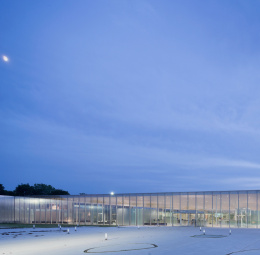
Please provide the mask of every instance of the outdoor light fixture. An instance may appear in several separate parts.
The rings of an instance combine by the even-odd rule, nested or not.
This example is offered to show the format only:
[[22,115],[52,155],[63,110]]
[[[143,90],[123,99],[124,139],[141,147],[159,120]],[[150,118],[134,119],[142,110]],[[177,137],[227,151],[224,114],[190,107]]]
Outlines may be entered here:
[[2,58],[4,62],[8,62],[9,60],[9,58],[7,56],[3,55]]
[[114,194],[113,190],[110,194],[111,195],[113,196]]

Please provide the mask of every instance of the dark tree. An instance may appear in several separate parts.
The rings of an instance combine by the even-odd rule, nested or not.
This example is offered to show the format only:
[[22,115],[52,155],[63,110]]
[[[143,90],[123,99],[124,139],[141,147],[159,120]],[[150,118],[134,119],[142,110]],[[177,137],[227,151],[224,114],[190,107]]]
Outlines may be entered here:
[[53,191],[54,193],[55,189],[55,188],[50,185],[42,184],[34,184],[33,189],[34,196],[35,195],[51,195]]
[[8,195],[13,196],[14,194],[14,192],[13,191],[9,191],[5,190],[5,186],[4,188],[3,184],[0,184],[0,195]]
[[27,183],[28,184],[21,184],[16,187],[14,191],[15,196],[28,196],[33,195],[33,187],[31,186]]
[[0,195],[5,195],[5,186],[4,188],[3,184],[0,184]]
[[65,191],[60,189],[56,189],[49,195],[70,195],[68,191]]
[[5,191],[5,195],[12,196],[14,196],[14,194],[15,196],[14,191]]
[[18,185],[14,191],[15,192],[9,192],[8,196],[9,195],[22,196],[31,196],[50,195],[69,195],[68,191],[66,191],[59,189],[55,189],[53,186],[44,184],[35,184],[32,186],[31,186],[28,184],[21,184],[19,185]]

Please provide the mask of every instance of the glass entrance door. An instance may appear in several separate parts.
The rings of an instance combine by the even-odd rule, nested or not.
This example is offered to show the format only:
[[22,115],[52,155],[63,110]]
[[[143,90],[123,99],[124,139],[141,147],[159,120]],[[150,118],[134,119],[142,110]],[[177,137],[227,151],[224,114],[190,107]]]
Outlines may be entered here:
[[196,226],[196,214],[194,213],[183,213],[179,214],[181,215],[180,220],[181,218],[180,222],[181,220],[181,226]]

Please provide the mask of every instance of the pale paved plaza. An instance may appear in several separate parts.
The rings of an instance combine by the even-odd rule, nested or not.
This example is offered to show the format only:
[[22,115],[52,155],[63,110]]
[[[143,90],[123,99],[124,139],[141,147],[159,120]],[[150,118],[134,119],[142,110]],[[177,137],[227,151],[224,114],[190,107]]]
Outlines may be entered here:
[[[205,238],[201,238],[204,229],[200,232],[199,228],[189,227],[140,227],[139,229],[136,227],[105,228],[99,227],[81,227],[76,230],[71,226],[70,234],[56,229],[0,229],[0,254],[15,254],[28,255],[32,254],[43,255],[71,255],[92,253],[93,254],[140,254],[144,255],[169,254],[174,254],[183,255],[190,254],[199,255],[203,254],[210,255],[223,255],[230,254],[253,255],[260,254],[260,230],[254,229],[232,229],[231,235],[229,235],[229,229],[222,229],[212,228],[206,229],[206,233]],[[105,241],[105,232],[109,237]],[[209,238],[211,237],[220,237],[218,238]]]

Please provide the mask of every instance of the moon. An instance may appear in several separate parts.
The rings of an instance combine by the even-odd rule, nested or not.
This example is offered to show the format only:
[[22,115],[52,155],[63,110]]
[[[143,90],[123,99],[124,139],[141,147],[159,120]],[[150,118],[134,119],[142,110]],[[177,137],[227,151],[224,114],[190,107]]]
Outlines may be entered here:
[[8,62],[9,60],[9,58],[7,56],[3,55],[2,57],[3,61]]

